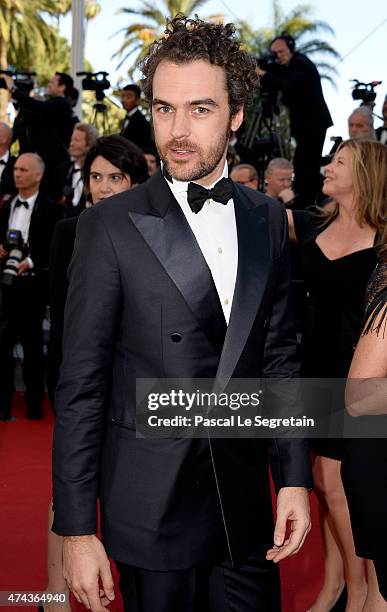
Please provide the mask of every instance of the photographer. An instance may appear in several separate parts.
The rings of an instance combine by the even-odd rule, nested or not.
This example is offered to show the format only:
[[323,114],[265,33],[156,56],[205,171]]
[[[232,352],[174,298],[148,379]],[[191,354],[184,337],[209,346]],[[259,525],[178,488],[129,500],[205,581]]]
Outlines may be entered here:
[[121,91],[121,99],[123,107],[126,110],[127,114],[122,126],[121,135],[133,142],[141,148],[148,148],[152,146],[150,125],[146,118],[141,111],[141,88],[135,84],[128,84]]
[[68,159],[68,148],[73,128],[72,111],[70,97],[73,87],[73,79],[65,73],[57,72],[51,77],[47,87],[48,100],[38,100],[27,93],[16,88],[13,79],[8,75],[4,73],[3,78],[12,97],[16,103],[23,118],[18,117],[18,126],[19,132],[17,136],[19,140],[21,153],[30,152],[36,152],[44,160],[48,174],[56,165]]
[[327,128],[332,125],[332,120],[323,96],[319,74],[315,65],[304,55],[295,51],[295,40],[287,34],[283,33],[272,41],[269,49],[276,57],[276,63],[283,67],[282,71],[274,70],[270,64],[266,65],[266,71],[257,66],[256,72],[261,78],[262,87],[273,90],[278,90],[282,92],[282,100],[289,110],[291,135],[295,138],[297,144],[294,156],[295,182],[295,191],[299,196],[302,208],[313,204],[321,188],[322,181],[320,175],[321,155]]
[[12,398],[15,390],[13,349],[19,339],[24,351],[23,374],[26,390],[24,398],[27,405],[27,419],[38,419],[42,417],[42,407],[44,391],[43,333],[42,326],[45,307],[48,302],[48,266],[50,245],[55,225],[62,215],[62,207],[39,193],[39,188],[44,172],[44,162],[37,154],[29,153],[20,156],[16,161],[14,168],[14,179],[18,194],[6,202],[0,210],[0,240],[1,288],[2,295],[1,312],[2,329],[0,340],[0,405],[4,420],[11,420]]
[[376,136],[374,128],[372,109],[368,106],[362,105],[362,106],[355,108],[348,118],[348,133],[350,139],[359,140],[376,140]]
[[69,153],[72,160],[60,164],[56,169],[51,187],[49,193],[50,197],[64,204],[66,217],[78,216],[85,206],[85,202],[84,185],[82,177],[82,170],[85,159],[88,152],[95,144],[98,137],[98,131],[93,125],[79,122],[75,126],[70,140]]

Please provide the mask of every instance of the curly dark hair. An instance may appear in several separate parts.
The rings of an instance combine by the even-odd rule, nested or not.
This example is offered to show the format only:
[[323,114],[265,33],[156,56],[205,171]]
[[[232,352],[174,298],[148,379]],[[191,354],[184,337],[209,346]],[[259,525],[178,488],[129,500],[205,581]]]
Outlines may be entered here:
[[149,53],[141,63],[141,70],[144,76],[142,83],[144,94],[151,105],[153,95],[152,88],[155,71],[161,61],[167,60],[176,64],[184,64],[203,59],[213,65],[223,67],[226,75],[226,84],[229,100],[230,113],[233,117],[241,107],[247,105],[257,84],[257,77],[255,71],[256,63],[254,59],[241,49],[241,42],[235,37],[236,27],[230,23],[225,25],[202,21],[196,15],[193,20],[180,13],[173,18],[167,19],[166,24],[165,36],[154,42]]

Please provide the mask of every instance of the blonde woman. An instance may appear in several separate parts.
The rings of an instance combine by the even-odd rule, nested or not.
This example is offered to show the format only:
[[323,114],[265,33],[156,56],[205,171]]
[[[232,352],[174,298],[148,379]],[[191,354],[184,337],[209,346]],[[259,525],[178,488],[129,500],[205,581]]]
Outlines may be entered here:
[[[308,377],[346,378],[362,326],[364,296],[369,279],[377,263],[376,246],[385,226],[386,204],[387,150],[385,146],[373,141],[349,141],[342,143],[326,170],[323,191],[333,201],[315,214],[305,211],[288,211],[290,238],[300,246],[305,280],[309,295],[308,313],[301,347],[302,375]],[[319,502],[321,524],[325,553],[325,575],[323,587],[311,608],[312,612],[327,612],[334,607],[346,583],[347,587],[346,612],[360,612],[368,593],[363,561],[356,556],[347,503],[340,475],[341,460],[345,451],[346,440],[311,440],[314,457],[313,466],[316,492]]]

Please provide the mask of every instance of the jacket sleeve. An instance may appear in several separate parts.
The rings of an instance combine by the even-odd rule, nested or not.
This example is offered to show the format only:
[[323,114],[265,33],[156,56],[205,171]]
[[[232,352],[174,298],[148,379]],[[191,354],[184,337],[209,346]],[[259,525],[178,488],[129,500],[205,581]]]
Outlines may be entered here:
[[97,500],[100,456],[107,410],[121,303],[120,274],[114,246],[99,211],[93,208],[82,214],[78,221],[75,248],[69,271],[69,290],[66,304],[62,367],[55,400],[57,416],[54,434],[53,451],[54,522],[53,531],[61,535],[77,535],[97,533]]
[[[298,399],[297,391],[298,363],[296,357],[296,340],[291,301],[291,286],[288,229],[286,215],[282,210],[282,225],[279,270],[267,338],[265,346],[263,374],[264,378],[273,379],[267,381],[267,403],[271,412],[278,408],[281,414],[271,414],[271,416],[289,416],[287,412],[288,408],[294,417],[303,407],[296,403]],[[290,437],[275,438],[268,441],[271,471],[276,490],[286,486],[299,486],[311,489],[313,485],[309,453],[309,445],[307,439]]]

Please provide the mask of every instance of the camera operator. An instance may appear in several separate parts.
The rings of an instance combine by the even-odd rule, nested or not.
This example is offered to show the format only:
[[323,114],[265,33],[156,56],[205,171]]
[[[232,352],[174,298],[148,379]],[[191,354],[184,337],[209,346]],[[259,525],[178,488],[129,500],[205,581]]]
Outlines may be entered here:
[[261,78],[262,87],[281,91],[283,103],[287,106],[289,111],[291,135],[295,138],[297,144],[294,156],[295,184],[295,190],[299,197],[299,205],[303,207],[313,204],[321,188],[322,180],[320,175],[321,155],[327,128],[332,125],[332,120],[323,96],[319,74],[316,67],[310,59],[295,50],[295,40],[287,34],[283,33],[272,41],[269,49],[276,57],[276,63],[284,67],[281,72],[272,69],[270,64],[266,66],[266,71],[257,66],[256,72]]
[[121,98],[122,104],[127,113],[126,117],[123,123],[121,131],[121,135],[133,142],[142,148],[147,148],[152,147],[151,130],[150,125],[146,118],[143,114],[141,108],[141,88],[135,84],[128,84],[121,91]]
[[82,123],[78,122],[75,126],[70,140],[69,153],[72,160],[61,164],[57,167],[49,194],[54,199],[62,203],[65,207],[65,217],[78,216],[85,206],[86,198],[84,192],[84,185],[82,177],[82,169],[87,154],[90,148],[94,146],[99,135],[97,128],[90,124]]
[[12,142],[13,136],[12,129],[4,122],[0,122],[0,206],[5,195],[15,193],[16,190],[13,178],[13,170],[15,159],[11,154],[9,150]]
[[348,131],[350,139],[359,140],[376,140],[376,136],[373,121],[373,114],[371,108],[368,106],[362,105],[362,106],[355,108],[348,118]]
[[[20,153],[37,152],[46,164],[46,171],[48,175],[56,165],[68,159],[68,148],[73,128],[72,111],[70,97],[73,87],[73,78],[65,73],[57,72],[51,77],[47,87],[48,100],[38,100],[15,87],[13,79],[4,73],[3,77],[12,98],[17,104],[20,112],[25,114],[24,120],[19,122],[19,133]],[[27,138],[25,132],[28,131],[29,123],[33,124]]]
[[18,194],[4,204],[0,211],[0,260],[2,269],[1,282],[2,297],[1,314],[3,327],[0,339],[0,406],[4,420],[11,420],[12,399],[14,392],[14,370],[13,349],[19,338],[23,348],[24,355],[23,374],[26,390],[24,398],[27,405],[27,419],[38,419],[42,417],[42,406],[44,395],[43,335],[42,326],[45,307],[48,302],[48,273],[49,249],[55,225],[62,216],[62,206],[39,193],[39,188],[44,172],[44,162],[36,153],[27,153],[22,155],[15,161],[14,172],[14,179]]
[[375,130],[377,140],[383,144],[387,144],[387,94],[386,96],[383,105],[382,109],[383,121],[383,125],[379,127]]

